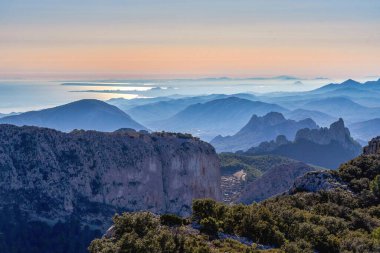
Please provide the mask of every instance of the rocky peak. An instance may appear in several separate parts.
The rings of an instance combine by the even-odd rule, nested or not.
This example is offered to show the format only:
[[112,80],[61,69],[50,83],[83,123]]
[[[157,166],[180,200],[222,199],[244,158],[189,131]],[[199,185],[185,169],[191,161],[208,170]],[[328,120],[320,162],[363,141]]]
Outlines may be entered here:
[[380,136],[373,138],[372,140],[368,142],[368,145],[363,148],[363,154],[366,155],[376,154],[380,154]]
[[349,129],[345,127],[344,122],[342,118],[331,124],[330,128],[308,129],[302,129],[297,132],[295,139],[296,142],[302,139],[310,141],[318,144],[325,145],[329,144],[334,141],[340,144],[349,149],[353,148],[357,149],[360,145],[354,141],[350,134]]
[[276,125],[281,123],[287,120],[285,118],[281,113],[275,112],[271,112],[262,117],[264,121],[265,122],[271,125]]
[[253,115],[248,123],[243,129],[249,129],[256,128],[259,126],[265,125],[266,126],[271,125],[271,126],[279,124],[287,120],[285,118],[281,113],[275,112],[271,112],[261,117],[256,116],[258,115]]
[[340,84],[343,85],[358,85],[362,84],[352,79],[349,79]]
[[275,143],[278,145],[284,145],[289,143],[289,140],[287,140],[286,136],[282,135],[280,135],[276,137]]

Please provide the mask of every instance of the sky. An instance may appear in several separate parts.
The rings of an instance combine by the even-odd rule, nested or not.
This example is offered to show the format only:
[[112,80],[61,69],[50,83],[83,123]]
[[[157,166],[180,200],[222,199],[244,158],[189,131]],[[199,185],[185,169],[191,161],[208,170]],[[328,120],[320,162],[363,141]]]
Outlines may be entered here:
[[332,0],[326,1],[302,0],[140,0],[0,0],[0,79],[13,78],[48,78],[75,79],[98,78],[178,78],[222,76],[239,77],[289,75],[306,77],[355,78],[379,75],[380,57],[380,0]]

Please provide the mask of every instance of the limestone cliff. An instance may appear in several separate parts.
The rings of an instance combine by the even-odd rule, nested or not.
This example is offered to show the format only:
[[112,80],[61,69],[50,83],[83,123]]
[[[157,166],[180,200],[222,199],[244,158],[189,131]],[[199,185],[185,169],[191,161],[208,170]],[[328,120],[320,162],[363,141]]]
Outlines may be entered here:
[[92,225],[102,224],[103,228],[108,225],[113,214],[117,211],[130,210],[147,210],[158,213],[168,212],[183,215],[190,213],[192,199],[208,197],[221,200],[219,161],[212,146],[190,136],[181,134],[157,133],[150,134],[144,131],[137,132],[128,129],[107,133],[92,131],[74,131],[70,133],[64,133],[50,129],[31,127],[18,127],[10,125],[0,125],[0,208],[14,204],[36,218],[54,222],[76,213],[84,223]]

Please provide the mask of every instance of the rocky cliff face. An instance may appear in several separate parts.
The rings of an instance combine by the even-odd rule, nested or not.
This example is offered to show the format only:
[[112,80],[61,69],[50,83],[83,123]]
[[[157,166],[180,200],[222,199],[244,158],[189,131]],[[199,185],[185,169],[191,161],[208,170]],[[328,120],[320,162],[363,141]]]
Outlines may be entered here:
[[368,141],[368,145],[363,148],[363,154],[366,155],[376,154],[380,154],[380,136],[379,136],[375,138],[373,138],[369,143]]
[[297,178],[289,191],[290,194],[293,194],[297,192],[309,192],[328,191],[332,190],[339,189],[347,190],[348,188],[347,184],[342,181],[339,177],[330,171],[324,170],[326,171],[318,171],[310,172],[301,177]]
[[190,213],[192,199],[209,197],[217,200],[221,199],[219,161],[212,146],[186,135],[161,133],[149,134],[145,131],[121,130],[111,133],[104,133],[92,131],[76,131],[69,133],[64,133],[53,130],[34,127],[19,127],[8,125],[0,125],[0,208],[15,204],[36,218],[51,221],[59,220],[74,214],[79,214],[80,219],[87,224],[94,225],[101,224],[104,228],[108,225],[113,214],[117,211],[127,210],[131,211],[146,210],[158,213],[173,213],[185,215]]
[[239,201],[245,204],[250,204],[254,202],[258,202],[266,199],[273,196],[286,192],[293,184],[295,179],[302,176],[306,173],[311,171],[315,171],[316,169],[306,164],[299,162],[294,161],[293,163],[289,163],[280,165],[273,168],[269,170],[261,177],[252,182],[247,186],[246,185],[245,190],[242,194]]

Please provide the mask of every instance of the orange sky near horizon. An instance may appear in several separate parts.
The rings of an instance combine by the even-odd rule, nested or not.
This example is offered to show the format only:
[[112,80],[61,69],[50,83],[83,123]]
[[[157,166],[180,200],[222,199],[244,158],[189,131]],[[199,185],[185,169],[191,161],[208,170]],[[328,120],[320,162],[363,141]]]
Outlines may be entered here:
[[[380,4],[369,0],[364,1],[360,4],[350,0],[345,2],[334,0],[330,5],[298,1],[273,1],[278,5],[272,5],[257,1],[237,0],[235,5],[228,1],[220,0],[220,6],[209,0],[206,5],[200,1],[188,2],[177,2],[176,6],[167,0],[158,0],[154,6],[151,1],[143,0],[144,4],[133,1],[127,1],[130,5],[114,0],[107,2],[96,0],[91,4],[79,4],[74,1],[44,1],[40,5],[20,0],[6,1],[0,4],[0,34],[0,78],[54,77],[59,78],[98,77],[105,78],[164,77],[164,78],[221,76],[242,77],[288,75],[294,75],[311,78],[319,76],[336,77],[360,77],[379,74],[380,56],[380,23],[376,15],[380,9]],[[160,9],[160,3],[167,9]],[[349,15],[356,12],[361,15]]]
[[176,47],[170,46],[142,47],[122,48],[117,47],[107,48],[102,47],[76,48],[35,48],[31,50],[27,48],[19,48],[13,51],[9,50],[1,55],[2,59],[0,69],[10,76],[15,75],[23,76],[22,73],[37,73],[43,74],[56,73],[57,77],[78,73],[92,73],[100,75],[115,75],[121,77],[147,76],[170,77],[174,72],[177,76],[240,76],[275,75],[280,73],[293,74],[300,74],[306,77],[324,76],[343,76],[349,72],[352,76],[360,76],[364,69],[367,73],[377,73],[379,64],[380,51],[373,53],[363,54],[363,51],[355,52],[348,49],[340,49],[316,48],[312,51],[308,48],[250,48],[217,46],[213,47],[191,46]]

